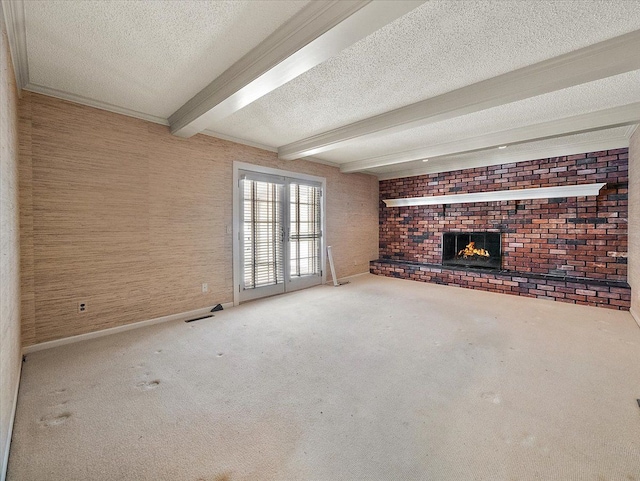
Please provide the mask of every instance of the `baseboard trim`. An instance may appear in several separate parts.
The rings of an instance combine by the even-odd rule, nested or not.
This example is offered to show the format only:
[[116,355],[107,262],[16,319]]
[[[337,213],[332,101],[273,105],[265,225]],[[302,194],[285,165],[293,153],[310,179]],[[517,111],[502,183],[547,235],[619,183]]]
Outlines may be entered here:
[[640,328],[640,316],[632,309],[634,308],[630,308],[629,311],[632,316]]
[[14,393],[13,402],[6,442],[5,451],[2,455],[2,470],[0,473],[0,481],[4,481],[6,480],[11,442],[17,406],[18,396],[22,372],[22,355],[19,364],[19,370]]
[[[171,321],[187,319],[209,313],[214,306],[194,310],[165,316],[115,327],[55,340],[36,344],[23,348],[23,354],[28,354],[60,346],[119,333],[152,325]],[[221,304],[225,310],[233,306],[233,302]]]

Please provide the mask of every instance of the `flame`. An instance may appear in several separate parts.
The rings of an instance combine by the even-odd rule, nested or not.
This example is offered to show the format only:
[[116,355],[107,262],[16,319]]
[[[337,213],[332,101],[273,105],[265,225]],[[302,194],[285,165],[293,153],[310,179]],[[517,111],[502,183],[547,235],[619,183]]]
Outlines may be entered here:
[[490,257],[490,253],[484,248],[478,249],[475,248],[475,242],[470,242],[464,249],[458,252],[458,257],[462,256],[463,258],[474,257],[472,256]]

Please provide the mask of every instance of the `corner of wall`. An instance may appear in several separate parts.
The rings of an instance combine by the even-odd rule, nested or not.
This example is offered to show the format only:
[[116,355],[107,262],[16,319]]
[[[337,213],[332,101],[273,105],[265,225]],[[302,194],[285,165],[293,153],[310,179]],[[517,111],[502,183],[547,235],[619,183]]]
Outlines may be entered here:
[[19,141],[18,161],[19,179],[20,233],[20,264],[21,298],[21,335],[23,348],[36,343],[35,324],[34,266],[33,211],[33,195],[32,144],[32,126],[31,111],[32,107],[30,92],[26,91],[18,103]]
[[629,175],[628,200],[628,282],[631,287],[631,310],[634,317],[639,324],[638,313],[640,313],[640,126],[637,126],[630,139],[629,148]]
[[18,94],[5,26],[3,22],[0,31],[0,286],[0,329],[2,333],[0,340],[0,448],[1,464],[0,479],[5,480],[16,402],[16,395],[20,381],[21,363],[20,292],[20,241],[18,167],[18,127],[17,112]]

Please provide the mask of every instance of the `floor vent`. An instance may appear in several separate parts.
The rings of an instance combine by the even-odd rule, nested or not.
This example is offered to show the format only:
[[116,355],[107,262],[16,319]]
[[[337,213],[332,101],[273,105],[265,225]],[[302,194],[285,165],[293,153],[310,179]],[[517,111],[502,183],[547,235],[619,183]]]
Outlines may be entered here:
[[184,321],[187,323],[188,323],[204,319],[214,317],[212,314],[208,314],[210,315],[207,315],[200,317]]

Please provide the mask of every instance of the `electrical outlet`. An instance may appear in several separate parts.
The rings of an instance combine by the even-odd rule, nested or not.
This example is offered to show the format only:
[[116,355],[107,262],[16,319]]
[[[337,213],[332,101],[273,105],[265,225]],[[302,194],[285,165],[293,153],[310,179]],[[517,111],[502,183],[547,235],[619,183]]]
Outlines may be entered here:
[[202,293],[207,293],[208,291],[208,284],[206,283],[202,283]]
[[79,301],[78,304],[78,313],[85,313],[87,310],[87,305],[86,301]]

